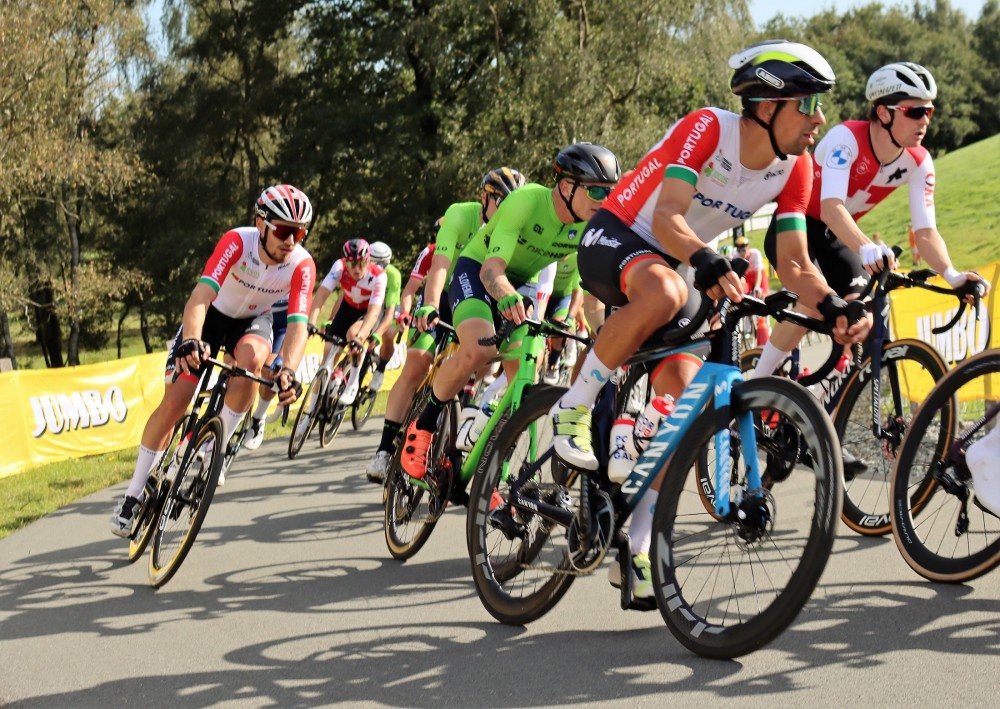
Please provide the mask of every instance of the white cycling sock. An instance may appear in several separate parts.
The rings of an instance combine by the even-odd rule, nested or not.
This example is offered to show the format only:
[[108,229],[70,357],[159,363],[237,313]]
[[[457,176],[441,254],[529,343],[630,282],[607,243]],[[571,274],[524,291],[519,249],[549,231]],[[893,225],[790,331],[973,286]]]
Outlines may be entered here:
[[571,408],[581,405],[589,407],[593,406],[602,387],[609,379],[613,370],[604,364],[592,349],[588,354],[576,380],[558,402],[562,408]]
[[357,385],[360,374],[360,367],[355,365],[351,367],[349,374],[347,386],[348,390],[352,387]]
[[632,554],[648,553],[651,545],[651,530],[654,511],[658,494],[657,490],[649,489],[642,497],[631,517],[628,531],[630,542],[630,549]]
[[245,412],[237,412],[230,408],[228,404],[224,404],[220,415],[223,425],[223,435],[222,440],[226,442],[236,429]]
[[754,379],[773,374],[779,365],[789,356],[790,352],[785,352],[780,350],[770,341],[764,345],[756,367],[751,378]]
[[154,451],[144,446],[140,445],[133,476],[127,489],[125,495],[141,500],[145,484],[150,472],[159,462],[166,451]]
[[479,402],[481,406],[485,406],[501,396],[507,385],[507,380],[505,372],[501,372],[500,376],[490,383],[483,393]]
[[272,400],[266,400],[262,397],[259,397],[257,405],[252,415],[252,417],[258,421],[262,420],[266,414]]

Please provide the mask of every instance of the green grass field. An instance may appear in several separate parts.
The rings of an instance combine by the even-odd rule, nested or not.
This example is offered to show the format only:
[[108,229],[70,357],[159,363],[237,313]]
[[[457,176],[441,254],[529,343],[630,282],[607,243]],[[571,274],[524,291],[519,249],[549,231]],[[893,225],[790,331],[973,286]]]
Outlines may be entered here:
[[[944,156],[935,161],[937,176],[936,196],[938,228],[944,237],[954,264],[960,271],[997,260],[994,246],[998,240],[991,235],[1000,223],[1000,202],[995,197],[995,189],[983,181],[983,176],[1000,169],[1000,139],[999,135]],[[126,479],[131,475],[135,452],[129,451],[43,466],[22,474],[0,479],[0,538],[76,499]],[[886,244],[904,246],[903,269],[911,267],[907,234],[909,220],[906,190],[898,190],[859,223],[867,235],[878,230]],[[44,363],[31,334],[18,330],[15,322],[18,363],[21,368],[44,368]],[[127,331],[123,346],[123,356],[144,353],[138,329],[134,327]],[[102,351],[81,353],[83,363],[107,361],[117,356],[113,346]],[[761,248],[764,231],[748,234],[754,246]],[[287,436],[287,432],[270,424],[267,437]],[[384,412],[385,392],[376,403],[376,413]],[[974,163],[976,172],[968,173]]]

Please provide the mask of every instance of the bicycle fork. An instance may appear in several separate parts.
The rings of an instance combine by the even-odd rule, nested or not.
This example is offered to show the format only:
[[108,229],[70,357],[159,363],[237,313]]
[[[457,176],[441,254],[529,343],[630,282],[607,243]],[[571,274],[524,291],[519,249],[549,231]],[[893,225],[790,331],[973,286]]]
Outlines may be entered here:
[[[752,499],[745,499],[744,488],[738,480],[734,482],[730,474],[733,465],[732,450],[732,433],[729,423],[732,418],[732,390],[735,383],[743,380],[739,371],[721,371],[715,380],[714,395],[716,426],[715,440],[716,468],[714,511],[720,519],[751,527],[765,526],[770,514],[765,508]],[[756,433],[752,411],[741,407],[736,418],[742,454],[746,467],[745,488],[753,496],[763,497],[763,488],[757,454]]]

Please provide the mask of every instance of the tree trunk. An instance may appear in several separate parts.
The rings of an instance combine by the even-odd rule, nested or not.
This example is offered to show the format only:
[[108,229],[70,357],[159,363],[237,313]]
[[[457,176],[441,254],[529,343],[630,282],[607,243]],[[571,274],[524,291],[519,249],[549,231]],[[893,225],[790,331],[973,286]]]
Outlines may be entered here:
[[125,320],[130,311],[131,307],[130,305],[126,303],[123,308],[123,310],[118,320],[117,333],[117,358],[121,360],[122,354],[123,328]]
[[80,314],[77,301],[78,287],[78,272],[80,261],[79,226],[79,215],[76,210],[79,202],[71,195],[68,183],[64,181],[61,186],[62,200],[62,210],[66,221],[70,247],[70,280],[67,295],[67,301],[70,324],[70,333],[67,351],[69,365],[79,365]]
[[147,315],[143,298],[140,296],[139,304],[140,314],[140,328],[141,334],[147,355],[153,352],[153,350],[150,335]]
[[10,330],[8,317],[6,311],[0,311],[0,336],[2,340],[5,356],[10,358],[13,369],[17,369],[17,365],[16,356],[14,350],[14,344]]
[[50,283],[36,284],[30,296],[35,314],[35,323],[36,339],[41,348],[47,367],[58,368],[65,366],[62,353],[62,337],[60,324],[55,313],[53,291]]

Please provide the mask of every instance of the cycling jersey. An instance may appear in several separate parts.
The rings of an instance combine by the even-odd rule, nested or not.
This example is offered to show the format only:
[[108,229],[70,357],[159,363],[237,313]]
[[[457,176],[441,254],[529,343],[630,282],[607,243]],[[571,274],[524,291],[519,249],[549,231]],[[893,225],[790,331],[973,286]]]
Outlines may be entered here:
[[384,308],[388,310],[394,308],[400,303],[401,289],[401,274],[398,268],[392,264],[388,264],[385,269],[386,277],[386,286],[384,302]]
[[704,108],[689,114],[671,127],[661,141],[644,157],[628,179],[620,181],[603,206],[644,240],[660,252],[665,249],[652,234],[653,213],[665,178],[679,178],[696,188],[685,217],[686,224],[707,244],[720,234],[742,224],[767,202],[777,201],[778,230],[805,230],[804,217],[812,183],[812,165],[810,157],[789,155],[786,160],[775,159],[762,170],[749,170],[740,164],[740,116],[718,108]]
[[[734,251],[730,254],[730,258],[740,257],[746,259],[749,265],[743,277],[745,284],[745,293],[752,294],[754,286],[757,283],[758,275],[765,267],[763,256],[759,250],[754,248],[749,248],[744,254]],[[761,284],[765,293],[768,291],[768,282],[766,276]]]
[[211,305],[224,315],[234,319],[245,319],[270,310],[275,302],[283,298],[288,298],[288,322],[307,322],[312,300],[312,293],[316,277],[316,268],[312,258],[303,246],[297,245],[286,262],[274,265],[265,265],[259,255],[260,232],[253,226],[233,229],[222,235],[205,267],[199,282],[209,285],[217,293]]
[[914,229],[936,228],[934,198],[935,174],[932,158],[924,147],[906,148],[894,162],[883,165],[876,159],[871,145],[868,120],[850,120],[832,128],[817,145],[814,158],[814,187],[807,212],[810,217],[820,219],[820,206],[823,199],[834,198],[842,200],[848,212],[857,221],[898,187],[909,184],[909,206]]
[[482,264],[488,258],[498,257],[506,262],[506,275],[515,286],[527,282],[546,266],[577,250],[586,222],[564,224],[556,215],[551,188],[530,182],[505,198],[489,222],[477,232],[461,254]]
[[408,276],[412,279],[416,279],[418,283],[422,283],[430,269],[431,263],[436,250],[436,243],[433,243],[423,249],[418,256],[413,268]]
[[552,298],[556,299],[570,294],[575,290],[581,287],[578,265],[578,252],[574,252],[561,260],[556,265],[556,272],[553,285]]
[[381,307],[385,300],[387,277],[384,270],[374,264],[370,263],[368,269],[360,279],[355,279],[345,266],[345,262],[342,257],[335,262],[321,284],[325,288],[332,292],[339,285],[343,292],[344,302],[354,309],[365,310],[373,305]]
[[446,289],[454,270],[458,256],[464,249],[481,226],[482,205],[477,202],[453,203],[446,211],[435,242],[436,249],[434,253],[451,259],[444,283]]

